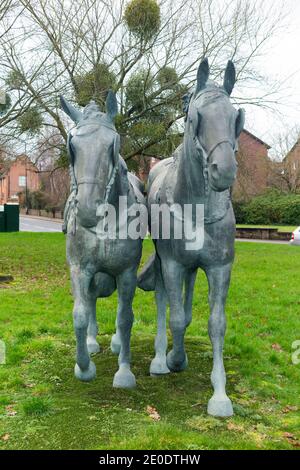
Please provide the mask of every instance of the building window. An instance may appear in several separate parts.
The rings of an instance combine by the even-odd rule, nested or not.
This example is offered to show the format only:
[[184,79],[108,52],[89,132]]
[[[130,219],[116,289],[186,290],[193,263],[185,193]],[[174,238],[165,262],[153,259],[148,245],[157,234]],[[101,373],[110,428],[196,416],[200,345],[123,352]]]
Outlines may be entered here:
[[26,185],[26,176],[19,176],[19,186],[21,187],[25,187]]

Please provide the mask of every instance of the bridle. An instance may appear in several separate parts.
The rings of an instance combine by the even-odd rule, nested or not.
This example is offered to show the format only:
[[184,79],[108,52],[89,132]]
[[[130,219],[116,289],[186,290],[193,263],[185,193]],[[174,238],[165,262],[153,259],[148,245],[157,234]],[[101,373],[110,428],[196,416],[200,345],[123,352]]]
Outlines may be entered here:
[[196,148],[197,152],[201,154],[202,156],[203,173],[205,189],[205,193],[206,197],[209,193],[208,167],[210,158],[213,153],[218,147],[224,143],[226,143],[230,145],[234,151],[235,153],[237,150],[237,141],[234,145],[231,140],[227,139],[224,139],[215,144],[209,151],[210,152],[206,152],[199,139],[198,136],[194,135],[193,138]]
[[[74,158],[71,166],[73,175],[74,187],[77,196],[78,191],[78,187],[85,184],[92,185],[98,185],[101,183],[98,178],[91,177],[87,177],[76,179],[74,168],[75,160]],[[107,203],[110,195],[111,189],[114,183],[116,176],[118,172],[119,168],[118,164],[115,164],[107,185],[105,189],[105,194],[104,203]],[[97,124],[99,127],[99,121],[87,121],[89,122],[77,124],[77,128],[83,127],[85,125],[89,125],[93,123]],[[101,122],[101,126],[103,126],[116,131],[115,127],[106,123]]]
[[207,160],[208,162],[212,154],[218,147],[224,143],[228,143],[232,148],[235,152],[236,150],[236,144],[232,145],[234,144],[228,139],[225,139],[218,142],[218,143],[213,146],[211,150],[207,153]]

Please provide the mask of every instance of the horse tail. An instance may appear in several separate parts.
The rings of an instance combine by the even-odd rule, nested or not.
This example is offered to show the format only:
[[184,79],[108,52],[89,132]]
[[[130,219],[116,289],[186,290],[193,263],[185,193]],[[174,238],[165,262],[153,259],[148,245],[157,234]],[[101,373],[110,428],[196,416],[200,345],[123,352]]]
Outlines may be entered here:
[[155,290],[156,282],[156,277],[157,261],[156,259],[157,255],[153,254],[147,261],[140,273],[138,274],[137,285],[139,288],[145,291],[153,291]]

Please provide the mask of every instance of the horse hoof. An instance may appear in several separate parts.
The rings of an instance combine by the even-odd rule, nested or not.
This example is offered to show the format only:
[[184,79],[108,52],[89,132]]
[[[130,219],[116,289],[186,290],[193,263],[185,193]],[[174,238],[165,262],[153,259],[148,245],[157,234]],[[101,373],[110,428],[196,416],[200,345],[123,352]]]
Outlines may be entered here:
[[90,361],[88,369],[84,370],[81,370],[77,363],[75,366],[75,370],[74,370],[76,378],[84,382],[89,382],[93,380],[96,376],[96,368],[95,364],[91,361]]
[[221,400],[217,400],[212,397],[209,401],[207,411],[209,415],[216,417],[229,417],[233,415],[233,409],[231,401],[228,397],[225,399]]
[[111,341],[111,345],[110,345],[112,353],[118,355],[119,355],[121,349],[121,345],[118,339],[116,334],[115,333],[112,337]]
[[99,353],[100,351],[100,347],[96,340],[87,340],[87,347],[88,351],[90,354],[95,353]]
[[175,359],[174,356],[173,350],[172,350],[168,353],[167,358],[167,365],[170,371],[175,372],[179,372],[183,371],[187,368],[188,364],[188,359],[186,353],[185,356],[183,359]]
[[150,367],[150,375],[154,377],[155,377],[168,374],[170,373],[170,369],[168,367],[166,363],[166,359],[164,357],[163,359],[155,357],[152,361]]
[[118,388],[131,389],[136,387],[136,382],[134,374],[131,372],[129,368],[123,368],[121,367],[116,373],[114,377],[113,384],[113,388]]

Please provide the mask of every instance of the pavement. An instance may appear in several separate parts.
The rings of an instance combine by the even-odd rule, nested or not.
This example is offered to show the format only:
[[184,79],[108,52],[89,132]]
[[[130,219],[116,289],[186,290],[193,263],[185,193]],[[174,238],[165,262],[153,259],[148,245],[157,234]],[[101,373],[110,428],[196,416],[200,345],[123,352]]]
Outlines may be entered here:
[[[39,232],[62,232],[62,225],[63,221],[60,219],[52,219],[44,217],[21,215],[20,218],[20,231]],[[271,240],[247,239],[235,239],[240,242],[259,243],[281,244],[285,245],[289,243],[287,241]]]
[[21,215],[20,218],[20,231],[31,232],[62,232],[62,220],[60,219],[54,220],[56,219],[50,219],[42,217],[29,216]]

